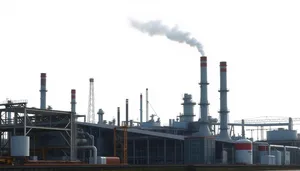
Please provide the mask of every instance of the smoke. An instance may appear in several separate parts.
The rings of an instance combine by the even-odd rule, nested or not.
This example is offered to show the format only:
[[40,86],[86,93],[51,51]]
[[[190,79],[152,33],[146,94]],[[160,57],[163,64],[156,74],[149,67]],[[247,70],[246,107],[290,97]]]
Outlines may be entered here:
[[202,44],[195,38],[194,37],[190,37],[190,33],[188,32],[180,31],[177,25],[171,28],[168,27],[168,26],[161,24],[163,23],[159,20],[154,20],[146,22],[141,22],[133,19],[129,19],[130,21],[130,25],[140,31],[144,33],[146,33],[150,36],[158,35],[162,36],[166,36],[168,39],[181,43],[185,43],[191,46],[192,47],[196,47],[201,54],[204,55],[206,55],[204,53]]

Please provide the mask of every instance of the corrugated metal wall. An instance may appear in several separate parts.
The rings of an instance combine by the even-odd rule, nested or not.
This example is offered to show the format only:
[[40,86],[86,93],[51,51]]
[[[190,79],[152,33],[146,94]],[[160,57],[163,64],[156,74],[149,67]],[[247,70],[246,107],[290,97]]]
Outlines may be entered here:
[[192,137],[190,138],[186,138],[184,142],[184,163],[187,164],[214,164],[215,162],[215,139],[202,137]]

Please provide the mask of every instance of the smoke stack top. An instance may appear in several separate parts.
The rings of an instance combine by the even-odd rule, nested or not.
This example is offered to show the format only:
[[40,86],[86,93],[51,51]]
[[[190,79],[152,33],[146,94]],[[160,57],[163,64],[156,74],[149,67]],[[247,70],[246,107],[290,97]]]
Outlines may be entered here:
[[73,89],[71,91],[71,98],[74,99],[75,99],[76,95],[76,91],[77,90]]
[[46,73],[41,73],[41,78],[46,78]]
[[163,23],[159,20],[152,20],[147,22],[143,22],[132,19],[128,19],[130,20],[130,25],[134,28],[144,33],[146,33],[150,36],[158,35],[159,36],[164,36],[168,38],[170,40],[175,41],[181,43],[185,43],[191,46],[192,47],[196,47],[201,54],[204,55],[203,47],[201,43],[195,38],[194,37],[190,37],[190,33],[179,30],[178,26],[173,26],[175,27],[169,28],[168,26],[161,24]]
[[207,67],[207,57],[206,56],[202,56],[200,60],[201,62],[201,67]]
[[226,72],[227,64],[226,62],[220,62],[220,72]]

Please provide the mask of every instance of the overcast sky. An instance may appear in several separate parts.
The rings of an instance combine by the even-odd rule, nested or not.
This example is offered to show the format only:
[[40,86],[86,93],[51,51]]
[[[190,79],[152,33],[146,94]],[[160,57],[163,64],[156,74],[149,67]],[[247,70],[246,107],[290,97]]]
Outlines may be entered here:
[[[96,112],[101,107],[105,112],[104,119],[111,120],[116,116],[116,107],[121,106],[122,119],[125,119],[125,98],[129,99],[130,119],[138,120],[139,116],[139,93],[145,94],[145,89],[149,87],[149,101],[161,119],[163,124],[167,124],[169,118],[175,118],[182,110],[182,97],[184,93],[191,93],[195,102],[200,103],[200,89],[198,84],[200,80],[200,54],[197,49],[184,44],[173,42],[163,37],[150,37],[130,27],[128,23],[128,17],[143,21],[158,19],[170,26],[178,25],[180,29],[190,32],[203,44],[208,60],[208,99],[210,103],[209,110],[210,115],[218,118],[219,102],[219,61],[228,61],[228,104],[230,121],[261,116],[284,116],[299,117],[299,106],[300,84],[297,77],[300,72],[299,61],[300,28],[299,21],[299,1],[257,0],[246,1],[234,0],[221,1],[213,0],[102,0],[92,0],[88,1],[80,0],[51,0],[46,1],[40,0],[0,0],[0,51],[1,77],[0,100],[10,98],[14,100],[27,99],[31,107],[39,107],[40,72],[47,72],[47,104],[58,110],[70,110],[70,92],[73,88],[77,90],[77,113],[86,114],[88,109],[89,78],[93,77],[95,81],[95,101]],[[199,118],[199,105],[195,109],[195,115]]]

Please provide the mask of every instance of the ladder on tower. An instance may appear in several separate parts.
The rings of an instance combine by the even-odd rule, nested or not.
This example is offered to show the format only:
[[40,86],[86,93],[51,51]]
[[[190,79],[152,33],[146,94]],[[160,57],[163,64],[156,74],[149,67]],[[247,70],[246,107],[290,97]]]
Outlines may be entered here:
[[127,129],[129,128],[126,126],[122,126],[118,127],[115,127],[114,130],[114,156],[120,158],[122,163],[124,164],[128,164],[128,155],[127,151],[128,141],[127,142],[128,136],[127,138],[128,134]]

